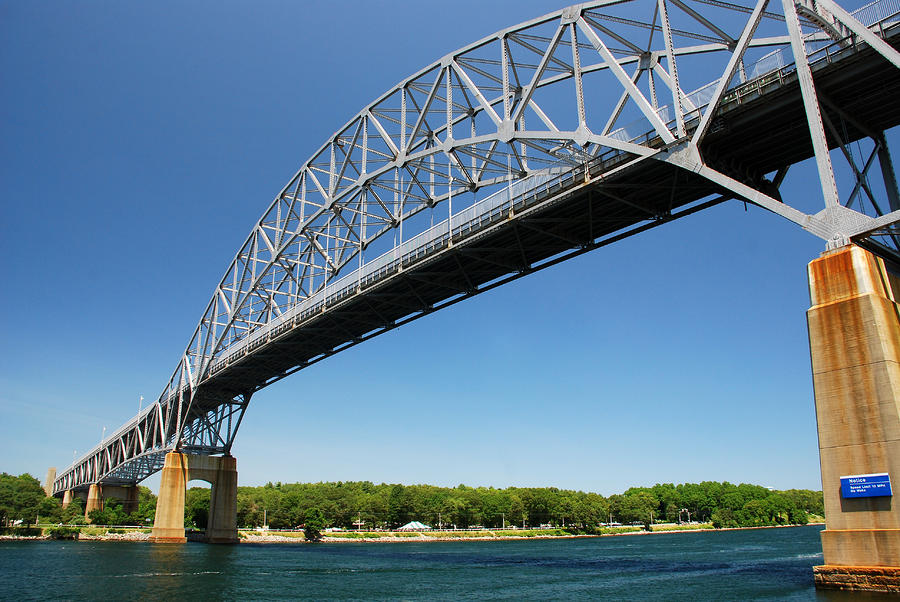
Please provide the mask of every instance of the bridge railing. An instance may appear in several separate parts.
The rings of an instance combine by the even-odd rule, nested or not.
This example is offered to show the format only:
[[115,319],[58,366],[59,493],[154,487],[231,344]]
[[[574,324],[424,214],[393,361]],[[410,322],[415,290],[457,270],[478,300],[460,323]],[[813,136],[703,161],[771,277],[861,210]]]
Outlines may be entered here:
[[[467,234],[484,226],[485,220],[494,221],[498,213],[508,212],[513,205],[523,206],[527,198],[533,200],[561,189],[565,180],[573,177],[570,168],[562,173],[539,173],[511,183],[506,187],[463,209],[428,229],[412,237],[353,271],[339,278],[297,304],[223,353],[225,359],[214,364],[209,371],[211,375],[290,328],[323,311],[330,306],[400,270],[401,268],[447,246],[452,232],[454,237]],[[608,160],[612,155],[619,155],[621,151],[611,151],[591,161],[593,162]],[[583,174],[583,167],[579,166],[574,169]]]
[[[757,91],[764,85],[776,79],[783,81],[783,76],[795,72],[791,48],[785,47],[770,52],[744,67],[746,80],[735,86],[723,99],[723,103],[728,101],[729,96],[744,96],[749,89]],[[871,28],[878,26],[882,30],[900,21],[900,0],[876,0],[850,13],[865,26]],[[808,60],[811,66],[822,61],[829,61],[835,51],[843,48],[843,41],[837,42],[818,31],[806,36]],[[716,79],[685,95],[683,99],[687,109],[684,114],[685,122],[702,117],[702,111],[709,103],[720,80]],[[608,136],[623,141],[637,143],[645,143],[657,135],[646,117],[642,117],[611,132]],[[657,113],[670,130],[674,129],[675,119],[671,105],[665,105],[656,109]]]
[[897,19],[900,9],[900,0],[876,0],[850,13],[865,26],[870,27],[875,24]]
[[529,206],[576,183],[576,178],[589,168],[593,174],[597,166],[623,155],[622,151],[610,150],[587,163],[566,170],[561,173],[539,173],[511,183],[507,186],[407,240],[353,271],[332,282],[270,322],[236,345],[225,351],[223,360],[214,364],[208,374],[213,374],[292,327],[305,321],[337,303],[435,252],[448,246],[451,236],[455,239],[483,229],[515,210]]

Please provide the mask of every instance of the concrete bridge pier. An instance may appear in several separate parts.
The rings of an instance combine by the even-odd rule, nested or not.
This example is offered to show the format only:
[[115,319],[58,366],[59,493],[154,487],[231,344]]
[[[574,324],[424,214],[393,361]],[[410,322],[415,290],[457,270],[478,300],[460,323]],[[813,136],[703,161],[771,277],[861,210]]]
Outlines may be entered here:
[[217,458],[209,458],[217,461],[218,465],[215,469],[215,480],[212,481],[209,516],[206,537],[208,543],[238,543],[236,524],[237,496],[237,481],[236,458],[229,456]]
[[90,523],[89,513],[94,510],[102,510],[102,486],[96,483],[90,485],[85,506],[85,519]]
[[[889,273],[883,260],[856,245],[849,245],[823,254],[808,265],[811,307],[807,315],[808,321],[826,521],[826,528],[821,534],[825,565],[814,567],[816,587],[881,591],[900,591],[900,501],[895,503],[885,487],[849,489],[849,479],[842,493],[842,477],[858,477],[855,482],[885,479],[869,475],[888,473],[892,487],[900,487],[900,304],[900,276]],[[855,497],[860,493],[877,494],[866,497]]]
[[57,471],[55,467],[50,467],[48,469],[43,488],[47,497],[51,497],[53,494],[53,486],[56,476]]
[[184,526],[184,509],[186,485],[188,481],[198,479],[211,483],[210,505],[206,539],[210,543],[237,543],[236,512],[237,478],[236,459],[231,456],[217,457],[174,452],[170,452],[166,456],[162,474],[154,524],[150,540],[159,543],[182,543],[186,541]]
[[63,495],[62,502],[62,508],[66,509],[72,501],[74,497],[72,490],[66,490]]
[[[92,484],[89,488],[85,505],[85,519],[89,520],[89,513],[93,510],[97,509],[102,510],[104,507],[104,500],[112,498],[121,501],[123,506],[123,510],[126,514],[130,514],[136,511],[139,505],[139,488],[135,485],[110,485]],[[63,503],[63,507],[66,507],[72,500],[74,496],[72,490],[67,490],[64,494]]]
[[139,488],[135,485],[104,485],[102,489],[102,496],[103,500],[113,498],[122,502],[123,510],[126,514],[130,514],[136,511],[139,505]]

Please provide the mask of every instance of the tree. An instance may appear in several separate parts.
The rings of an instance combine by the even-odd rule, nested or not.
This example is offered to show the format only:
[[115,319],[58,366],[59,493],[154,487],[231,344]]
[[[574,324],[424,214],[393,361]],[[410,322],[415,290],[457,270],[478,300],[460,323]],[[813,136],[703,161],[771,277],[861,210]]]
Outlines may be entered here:
[[789,518],[789,523],[796,525],[804,525],[808,524],[809,520],[807,513],[804,509],[795,507],[793,507],[790,513]]
[[450,524],[454,526],[469,526],[464,523],[466,517],[465,508],[466,504],[465,500],[454,496],[448,496],[442,501],[441,512],[442,520],[444,524]]
[[321,532],[325,525],[325,519],[321,511],[317,508],[310,508],[306,513],[304,535],[307,541],[312,542],[319,542],[322,538]]
[[735,518],[734,513],[730,508],[719,508],[712,512],[711,518],[713,527],[717,529],[733,527],[739,526]]
[[46,495],[38,480],[26,473],[17,477],[6,473],[0,473],[0,511],[4,516],[4,520],[12,521],[21,519],[24,523],[33,524],[38,514],[38,506]]
[[522,499],[517,494],[513,493],[510,496],[509,510],[506,519],[507,523],[513,525],[519,525],[526,519],[526,510]]
[[67,524],[85,524],[84,502],[81,498],[75,497],[66,508],[62,510],[61,521]]
[[[324,524],[352,528],[358,520],[364,521],[364,529],[399,525],[411,520],[462,527],[479,524],[492,528],[508,525],[561,523],[591,530],[610,519],[611,512],[618,521],[649,524],[651,511],[655,519],[679,520],[681,508],[688,508],[692,520],[713,520],[717,526],[743,526],[808,522],[808,513],[822,514],[822,493],[805,490],[774,491],[755,485],[708,481],[676,485],[659,483],[651,488],[637,487],[606,498],[598,494],[552,488],[439,487],[428,485],[374,484],[370,482],[298,483],[271,483],[261,487],[239,487],[237,494],[237,522],[242,527],[270,526],[292,528],[305,523],[307,511],[317,509]],[[45,498],[38,481],[29,475],[15,476],[0,473],[0,519],[32,521],[38,513],[45,519],[72,524],[83,523],[83,500],[76,498],[69,507],[61,510],[55,500]],[[146,487],[140,487],[138,511],[123,517],[106,512],[99,517],[102,524],[144,524],[155,516],[156,498]],[[209,488],[193,488],[186,492],[185,507],[186,526],[202,527],[208,522]]]
[[61,522],[62,514],[63,511],[60,500],[54,497],[46,497],[39,501],[36,511],[42,523],[57,523]]
[[121,501],[115,498],[106,498],[103,503],[103,509],[94,509],[87,514],[92,524],[99,525],[121,525],[127,522],[127,518]]
[[582,507],[579,518],[583,528],[593,529],[599,526],[599,524],[608,520],[610,505],[608,500],[601,495],[594,493],[586,493],[581,501]]
[[127,517],[127,523],[137,525],[145,525],[154,521],[157,501],[157,497],[153,494],[149,488],[142,486],[138,486],[138,508]]
[[207,528],[210,503],[210,489],[202,487],[192,487],[186,491],[185,497],[184,516],[184,523],[185,527],[192,527],[202,529]]
[[650,526],[652,513],[656,511],[658,504],[656,497],[647,490],[641,490],[631,489],[621,496],[617,496],[616,504],[613,509],[613,513],[617,516],[618,520],[623,523],[642,522],[646,528]]
[[765,500],[754,499],[747,502],[738,514],[739,519],[741,526],[763,526],[771,523],[769,506]]

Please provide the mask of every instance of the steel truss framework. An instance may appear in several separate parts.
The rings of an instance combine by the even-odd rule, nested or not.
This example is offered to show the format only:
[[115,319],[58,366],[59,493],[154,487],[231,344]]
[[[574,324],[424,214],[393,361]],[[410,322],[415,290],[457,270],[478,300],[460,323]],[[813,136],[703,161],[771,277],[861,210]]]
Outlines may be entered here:
[[[838,60],[866,50],[885,72],[900,68],[900,54],[884,39],[897,20],[898,0],[882,0],[850,14],[832,0],[761,0],[746,6],[723,0],[601,0],[572,6],[504,30],[441,58],[387,91],[336,132],[287,182],[255,225],[218,284],[174,372],[157,401],[61,474],[53,487],[56,493],[96,482],[136,482],[160,469],[164,453],[175,448],[210,454],[228,454],[253,391],[328,355],[459,299],[521,275],[538,266],[520,241],[529,232],[556,239],[542,257],[570,248],[569,257],[733,197],[770,210],[835,246],[854,240],[883,249],[898,245],[892,228],[900,219],[900,201],[882,127],[865,122],[818,90],[812,74]],[[772,171],[727,157],[745,141],[729,133],[720,117],[746,100],[771,95],[789,83],[800,86],[805,144],[813,149],[785,156]],[[262,377],[237,378],[229,370],[248,356],[272,354],[271,341],[301,329],[306,338],[322,337],[328,344]],[[415,283],[429,278],[427,268],[401,273],[435,249],[442,253],[474,228],[475,219],[486,229],[452,257],[462,276],[454,291],[430,298]],[[781,199],[777,189],[791,163],[811,155],[816,159],[824,207],[809,214]],[[670,187],[696,188],[697,205],[677,213],[674,191],[668,204],[641,201],[641,174],[664,167],[673,175]],[[573,199],[585,197],[590,224],[583,237],[573,237],[536,209]],[[359,294],[368,286],[372,291],[364,301],[374,322],[332,342],[323,332],[345,328],[339,318],[345,294]],[[847,158],[856,182],[851,194],[841,201],[828,149],[837,148]],[[520,247],[502,250],[485,244],[496,212]],[[402,309],[389,317],[378,300],[387,295],[382,273],[406,287],[407,302],[395,295],[390,302]],[[452,218],[443,237],[428,230],[427,217],[443,204]],[[864,136],[874,141],[871,155],[858,162],[848,145]],[[883,176],[887,201],[880,204],[868,178],[876,163]],[[619,213],[595,214],[594,194],[617,203]],[[462,268],[468,257],[498,269],[470,276]],[[498,214],[497,194],[509,197]],[[626,173],[631,184],[615,184]],[[622,222],[621,207],[633,212]],[[477,204],[474,197],[496,192]],[[345,286],[349,271],[358,279]]]

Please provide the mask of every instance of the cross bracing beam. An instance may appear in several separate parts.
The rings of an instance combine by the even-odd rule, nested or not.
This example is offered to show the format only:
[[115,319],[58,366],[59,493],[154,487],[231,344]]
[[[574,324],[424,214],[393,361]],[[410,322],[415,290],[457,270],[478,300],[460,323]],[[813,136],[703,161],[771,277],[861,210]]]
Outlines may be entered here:
[[[258,220],[220,281],[172,376],[156,402],[62,474],[58,483],[79,484],[148,473],[163,450],[179,447],[210,453],[228,453],[251,393],[274,381],[384,331],[545,266],[734,197],[762,206],[830,242],[891,231],[895,214],[871,215],[829,202],[820,213],[807,214],[780,197],[777,188],[788,165],[861,137],[863,129],[879,134],[900,122],[898,103],[883,102],[897,91],[897,0],[882,0],[850,14],[832,2],[786,1],[781,6],[762,0],[744,5],[710,0],[588,1],[506,29],[441,58],[394,86],[348,121],[299,168]],[[826,124],[847,112],[865,126],[851,126],[843,143],[826,129],[808,126],[819,98],[811,96],[809,80],[837,109],[823,108]]]

